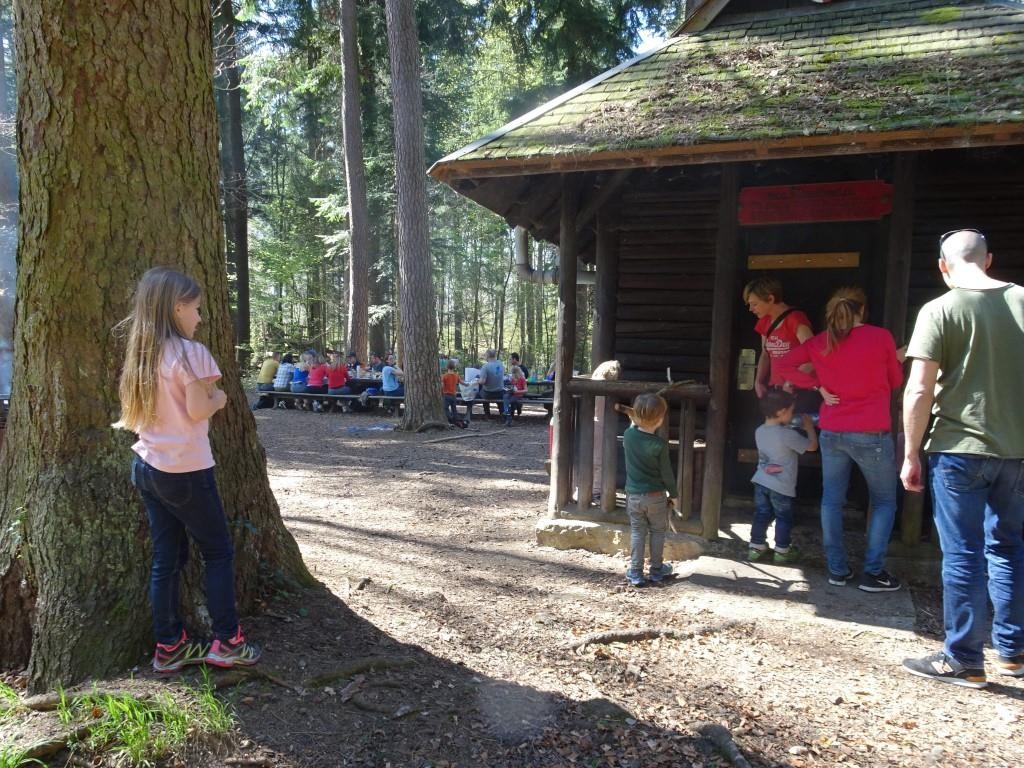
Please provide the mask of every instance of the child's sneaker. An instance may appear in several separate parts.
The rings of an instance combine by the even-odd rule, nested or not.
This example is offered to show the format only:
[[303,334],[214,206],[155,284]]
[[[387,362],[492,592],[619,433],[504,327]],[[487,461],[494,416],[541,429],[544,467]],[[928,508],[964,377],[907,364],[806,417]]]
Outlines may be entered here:
[[772,550],[766,547],[762,549],[752,546],[748,548],[747,560],[750,562],[763,562],[769,560],[772,556]]
[[787,550],[783,552],[776,549],[776,550],[773,556],[773,562],[777,564],[792,564],[796,563],[801,559],[802,555],[800,551],[795,545],[791,545]]
[[154,671],[160,673],[168,673],[175,672],[188,665],[202,664],[206,661],[209,650],[209,644],[205,642],[190,640],[183,629],[181,636],[177,642],[171,645],[157,643],[152,662]]
[[261,650],[258,645],[246,641],[240,626],[235,636],[227,641],[214,639],[205,660],[209,664],[219,667],[226,668],[237,666],[250,666],[255,664],[260,660]]
[[662,581],[673,573],[673,566],[669,563],[663,563],[659,569],[650,571],[649,579],[653,584],[661,583]]
[[634,587],[643,587],[647,585],[647,579],[640,573],[627,569],[626,574],[626,578],[629,584]]
[[828,578],[828,584],[835,586],[845,586],[847,582],[853,579],[855,575],[852,569],[849,569],[846,574],[834,574],[829,571]]

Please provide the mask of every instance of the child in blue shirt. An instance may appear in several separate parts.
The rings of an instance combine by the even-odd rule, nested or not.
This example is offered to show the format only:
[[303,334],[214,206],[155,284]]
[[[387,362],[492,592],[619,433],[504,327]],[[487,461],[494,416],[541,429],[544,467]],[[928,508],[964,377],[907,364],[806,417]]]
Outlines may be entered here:
[[[790,542],[793,523],[793,500],[796,495],[798,457],[805,452],[818,450],[818,438],[810,414],[801,415],[806,437],[789,426],[794,415],[795,405],[794,395],[779,389],[770,389],[758,403],[766,422],[756,430],[755,437],[758,453],[758,467],[753,477],[755,508],[747,559],[752,562],[766,561],[770,555],[775,563],[794,563],[800,559],[800,551]],[[774,517],[775,523],[775,554],[767,547],[766,534]]]

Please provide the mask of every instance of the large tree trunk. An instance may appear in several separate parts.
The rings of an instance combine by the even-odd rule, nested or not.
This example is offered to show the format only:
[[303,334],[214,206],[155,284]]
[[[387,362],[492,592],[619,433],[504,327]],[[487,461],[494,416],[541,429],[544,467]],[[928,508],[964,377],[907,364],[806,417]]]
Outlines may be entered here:
[[340,31],[342,54],[343,92],[342,104],[345,163],[349,217],[349,278],[347,334],[349,349],[355,352],[359,360],[368,361],[369,254],[369,216],[366,180],[363,153],[360,108],[360,86],[358,62],[357,0],[340,0]]
[[227,261],[234,284],[235,312],[234,321],[236,345],[247,348],[251,341],[248,236],[248,195],[243,141],[240,72],[233,0],[216,0],[214,36],[216,48],[219,110],[221,121],[221,163],[224,204],[225,229],[227,238]]
[[391,67],[396,149],[397,245],[399,260],[400,318],[406,389],[405,408],[400,427],[406,430],[415,430],[428,423],[446,424],[437,361],[436,310],[431,259],[430,255],[418,45],[415,15],[412,0],[386,0],[387,32]]
[[[152,640],[147,588],[149,553],[147,525],[129,480],[132,436],[109,428],[118,415],[117,382],[123,351],[109,329],[127,314],[133,285],[147,268],[161,264],[177,266],[197,278],[204,287],[204,323],[199,334],[222,367],[229,405],[213,419],[212,439],[220,487],[235,538],[237,595],[240,612],[251,610],[265,579],[309,579],[294,540],[284,527],[266,477],[265,459],[234,363],[218,198],[217,125],[213,99],[209,0],[181,0],[137,5],[21,0],[16,6],[21,204],[14,388],[8,435],[0,452],[0,667],[28,665],[31,689],[40,690],[135,664]],[[194,624],[204,599],[198,586],[196,557],[183,587],[183,608]]]

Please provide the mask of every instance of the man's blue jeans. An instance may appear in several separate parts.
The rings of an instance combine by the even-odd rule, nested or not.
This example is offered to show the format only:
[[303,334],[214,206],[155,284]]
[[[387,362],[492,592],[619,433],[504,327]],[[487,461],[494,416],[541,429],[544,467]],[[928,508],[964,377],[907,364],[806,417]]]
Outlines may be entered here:
[[[992,644],[1000,656],[1011,657],[1024,653],[1024,459],[1002,459],[977,455],[934,453],[929,455],[930,479],[935,520],[943,554],[942,574],[946,654],[966,667],[977,668],[983,666],[983,647],[990,615],[992,620]],[[990,614],[988,603],[990,597],[993,610]]]
[[843,539],[843,512],[851,471],[854,464],[858,466],[867,483],[871,507],[864,558],[864,573],[877,574],[883,570],[897,505],[898,475],[893,442],[890,433],[835,432],[824,430],[820,435],[823,482],[821,517],[824,547],[828,569],[831,574],[844,575],[850,571]]
[[793,498],[782,494],[763,486],[758,483],[754,483],[754,489],[755,511],[752,523],[750,539],[751,544],[765,545],[767,530],[774,517],[775,520],[775,531],[774,535],[776,548],[787,549],[791,543],[791,532],[793,524]]
[[132,483],[139,490],[148,517],[153,550],[150,584],[150,595],[155,635],[158,643],[173,644],[181,637],[183,626],[180,616],[179,575],[189,558],[188,534],[193,536],[205,562],[205,588],[213,635],[220,640],[229,640],[236,634],[238,625],[235,603],[233,561],[233,548],[212,468],[187,473],[165,473],[135,457],[131,470]]

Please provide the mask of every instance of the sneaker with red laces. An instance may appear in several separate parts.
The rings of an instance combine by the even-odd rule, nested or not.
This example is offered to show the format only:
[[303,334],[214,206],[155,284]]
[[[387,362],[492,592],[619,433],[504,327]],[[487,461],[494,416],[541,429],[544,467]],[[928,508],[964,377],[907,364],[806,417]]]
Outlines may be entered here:
[[223,668],[230,668],[236,666],[249,666],[254,665],[260,660],[261,650],[259,646],[246,640],[240,627],[239,627],[234,637],[229,640],[214,639],[205,658],[206,663]]
[[153,657],[152,664],[154,671],[161,673],[173,673],[188,665],[197,665],[205,662],[209,651],[209,643],[189,639],[184,629],[181,636],[177,642],[171,645],[158,643]]

